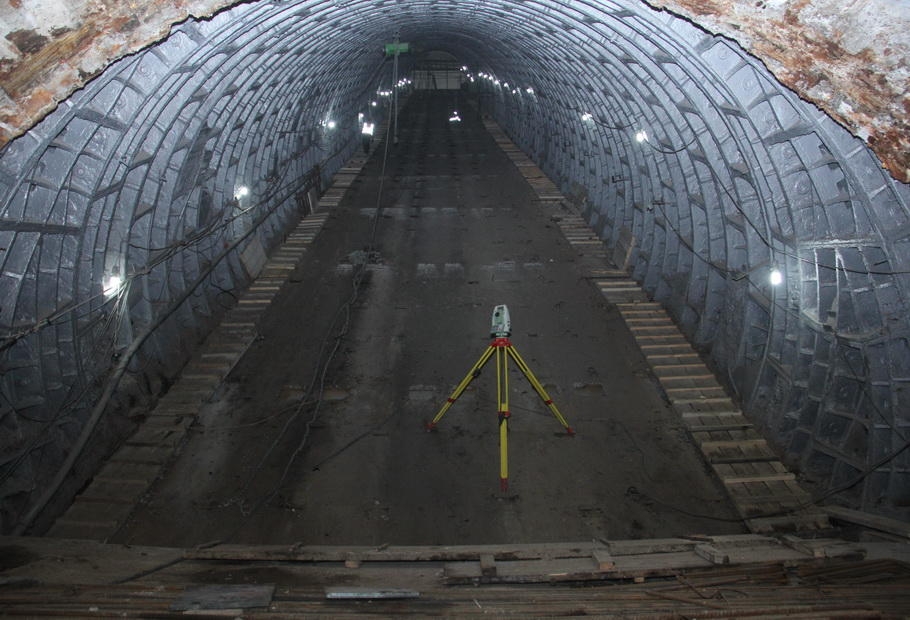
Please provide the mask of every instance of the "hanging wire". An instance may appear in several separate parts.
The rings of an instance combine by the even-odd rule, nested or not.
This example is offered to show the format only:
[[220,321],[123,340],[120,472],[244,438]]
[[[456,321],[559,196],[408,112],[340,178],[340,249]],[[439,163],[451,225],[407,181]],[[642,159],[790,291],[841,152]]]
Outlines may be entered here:
[[[726,185],[720,178],[714,166],[706,165],[707,169],[716,183],[723,191],[729,199],[732,207],[740,214],[762,243],[772,251],[806,264],[825,269],[836,270],[863,275],[870,275],[893,276],[910,274],[910,270],[866,270],[850,268],[845,266],[831,266],[802,256],[785,248],[776,248],[740,205],[737,199]],[[687,150],[697,139],[697,135],[688,144],[677,149],[665,150],[657,148],[647,139],[643,140],[652,150],[664,154],[678,154]]]
[[[292,415],[284,424],[249,475],[239,493],[222,504],[223,507],[238,505],[242,519],[227,536],[227,540],[233,539],[253,516],[279,493],[294,464],[308,443],[312,428],[318,419],[323,401],[327,373],[349,330],[352,310],[361,293],[363,279],[366,274],[368,259],[354,265],[350,295],[335,312],[316,355],[317,363],[308,388],[301,397]],[[303,434],[285,463],[281,474],[271,489],[251,505],[245,498],[259,473],[263,470],[268,459],[282,440],[286,438],[288,430],[294,422],[298,421],[308,405],[313,405],[313,409],[305,424]],[[389,106],[384,148],[376,200],[376,208],[372,219],[367,247],[370,253],[374,250],[378,226],[382,214],[381,207],[391,137],[392,119],[392,108]]]

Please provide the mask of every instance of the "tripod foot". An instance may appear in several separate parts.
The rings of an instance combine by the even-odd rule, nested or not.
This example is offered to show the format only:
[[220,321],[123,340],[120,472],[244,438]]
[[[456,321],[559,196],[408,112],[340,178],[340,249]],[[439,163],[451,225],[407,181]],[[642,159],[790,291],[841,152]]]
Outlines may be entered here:
[[506,478],[501,478],[500,481],[500,488],[502,493],[506,493],[508,490],[508,479]]
[[569,436],[573,436],[576,434],[574,430],[570,427],[566,427],[566,431]]
[[436,424],[432,422],[426,422],[425,425],[425,431],[429,433],[430,432],[432,432],[436,430]]

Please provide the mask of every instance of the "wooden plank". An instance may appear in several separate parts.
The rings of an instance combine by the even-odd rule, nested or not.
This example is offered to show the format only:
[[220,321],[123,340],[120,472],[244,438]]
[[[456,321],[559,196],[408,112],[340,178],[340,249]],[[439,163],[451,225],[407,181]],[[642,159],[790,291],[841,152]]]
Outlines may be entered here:
[[77,496],[76,501],[83,501],[106,502],[124,504],[131,504],[139,499],[148,487],[148,483],[130,480],[116,480],[94,479],[81,494]]
[[692,412],[711,413],[717,411],[723,411],[735,408],[729,397],[721,397],[687,398],[678,398],[672,397],[670,400],[676,411],[682,413],[687,411]]
[[117,451],[108,461],[114,462],[143,463],[161,465],[168,461],[173,455],[173,450],[165,446],[134,446],[126,445]]
[[632,321],[627,320],[626,322],[630,330],[637,335],[669,335],[674,336],[681,335],[680,331],[675,325],[669,324],[655,325],[645,324],[645,325]]
[[626,556],[618,560],[613,570],[603,571],[596,568],[590,557],[585,559],[573,558],[554,560],[524,560],[501,562],[497,565],[497,574],[489,578],[480,574],[479,565],[475,562],[452,562],[444,565],[444,582],[450,584],[491,583],[556,583],[570,581],[586,581],[635,577],[662,576],[675,574],[682,568],[711,566],[711,562],[699,557],[695,552],[684,552],[638,556]]
[[713,564],[730,564],[730,559],[729,554],[725,551],[723,551],[712,545],[702,544],[695,546],[694,550],[697,555],[709,561]]
[[690,401],[694,400],[701,401],[708,401],[718,399],[729,399],[724,390],[720,386],[715,383],[715,386],[695,387],[663,387],[673,401]]
[[910,524],[886,517],[848,508],[837,506],[826,506],[821,509],[834,519],[866,527],[910,539]]
[[722,481],[726,484],[761,482],[778,481],[795,480],[795,475],[788,472],[784,472],[782,473],[746,475],[738,476],[722,477]]
[[653,356],[680,357],[686,357],[693,356],[697,359],[697,355],[689,343],[672,343],[674,344],[639,342],[639,346],[650,360]]
[[691,364],[661,365],[652,365],[652,369],[662,382],[673,382],[688,381],[703,383],[708,382],[718,386],[715,375],[709,371],[703,364]]
[[214,584],[187,588],[170,606],[171,611],[213,610],[228,610],[252,608],[268,608],[272,600],[275,588],[273,584],[266,585],[250,584],[233,584],[227,585]]
[[764,532],[771,533],[777,531],[790,531],[802,529],[825,529],[831,526],[825,513],[819,511],[788,515],[779,517],[766,517],[748,518],[747,524],[751,530],[759,533]]
[[724,424],[704,425],[695,425],[689,426],[690,431],[695,432],[715,432],[737,430],[744,430],[754,428],[754,425],[748,422],[743,422],[741,423]]
[[148,485],[157,478],[161,470],[157,464],[108,461],[102,468],[100,472],[95,476],[95,480],[109,480],[124,483],[128,483]]
[[157,425],[147,425],[143,424],[126,442],[127,445],[138,446],[166,446],[172,448],[177,447],[183,440],[186,434],[186,426],[181,426],[165,427]]
[[641,555],[657,553],[676,553],[686,551],[691,551],[697,543],[694,540],[686,538],[666,538],[660,539],[607,541],[607,547],[612,556]]
[[753,439],[742,439],[701,441],[699,445],[703,451],[708,451],[723,448],[750,447],[761,446],[766,446],[768,442],[763,438],[757,438]]
[[598,570],[605,571],[611,570],[615,568],[615,562],[613,556],[605,549],[595,549],[592,554],[594,560],[597,565]]
[[492,554],[496,561],[525,559],[558,558],[585,558],[589,560],[594,548],[604,548],[601,543],[585,542],[581,543],[553,543],[453,546],[449,547],[423,546],[392,546],[384,548],[353,546],[338,547],[271,545],[219,545],[203,549],[191,549],[186,551],[186,559],[201,560],[248,561],[342,562],[353,553],[363,562],[446,561],[472,561],[477,564],[482,554]]
[[782,537],[782,542],[795,549],[816,558],[833,558],[837,557],[861,560],[866,557],[867,551],[859,544],[837,539],[805,539],[791,534]]
[[481,572],[484,577],[495,576],[497,573],[497,569],[495,560],[493,554],[488,553],[481,555],[479,560]]
[[746,420],[741,411],[733,410],[727,411],[692,412],[686,412],[681,414],[686,423],[697,427],[697,423],[703,419],[710,419],[712,422],[721,420],[726,421],[730,421],[730,419],[735,417],[744,420]]
[[761,462],[771,462],[780,460],[776,455],[758,456],[731,456],[727,457],[711,455],[709,458],[709,462],[713,465],[724,465],[748,463]]

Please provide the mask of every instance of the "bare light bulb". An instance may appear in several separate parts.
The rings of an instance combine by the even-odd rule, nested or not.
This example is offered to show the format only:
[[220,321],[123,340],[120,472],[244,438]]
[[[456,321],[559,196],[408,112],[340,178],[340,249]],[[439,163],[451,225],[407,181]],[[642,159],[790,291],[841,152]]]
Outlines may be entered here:
[[770,271],[769,280],[772,286],[779,286],[783,281],[783,274],[779,269],[775,268]]

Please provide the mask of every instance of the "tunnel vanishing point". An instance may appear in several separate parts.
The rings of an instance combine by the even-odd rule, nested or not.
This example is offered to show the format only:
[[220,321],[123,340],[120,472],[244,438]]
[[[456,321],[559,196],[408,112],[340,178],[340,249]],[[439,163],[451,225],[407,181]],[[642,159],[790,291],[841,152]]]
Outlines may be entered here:
[[[154,404],[222,313],[223,291],[244,288],[336,171],[360,146],[359,114],[385,108],[389,93],[433,86],[431,78],[445,76],[500,125],[575,205],[609,248],[624,236],[635,240],[627,267],[654,300],[660,302],[791,467],[815,478],[837,503],[907,519],[910,502],[910,110],[910,7],[900,0],[408,0],[110,1],[2,0],[0,61],[0,532],[39,532],[86,481],[110,445],[127,432],[129,410]],[[393,83],[390,49],[397,37],[409,47],[399,58],[401,77],[423,75],[423,83]]]

